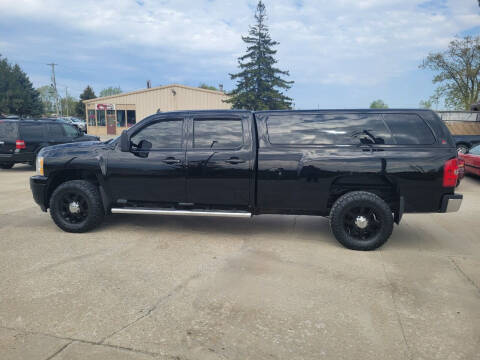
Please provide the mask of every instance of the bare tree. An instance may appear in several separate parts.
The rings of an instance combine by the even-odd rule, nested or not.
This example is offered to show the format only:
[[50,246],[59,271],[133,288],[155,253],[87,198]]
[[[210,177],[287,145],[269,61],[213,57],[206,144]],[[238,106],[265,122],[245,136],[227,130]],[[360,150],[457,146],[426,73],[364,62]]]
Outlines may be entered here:
[[480,36],[474,37],[468,36],[462,39],[458,38],[450,42],[448,49],[442,52],[434,53],[430,53],[420,66],[423,69],[428,69],[437,73],[433,79],[433,84],[439,84],[435,93],[445,99],[445,104],[448,108],[463,109],[469,110],[472,104],[474,104],[478,99],[480,88]]

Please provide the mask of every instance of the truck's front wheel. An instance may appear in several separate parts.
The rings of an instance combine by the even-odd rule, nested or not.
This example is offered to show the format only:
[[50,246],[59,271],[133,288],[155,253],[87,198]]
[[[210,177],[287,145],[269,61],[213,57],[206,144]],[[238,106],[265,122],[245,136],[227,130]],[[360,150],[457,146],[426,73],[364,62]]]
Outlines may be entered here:
[[77,233],[86,232],[96,227],[103,221],[104,215],[104,211],[99,190],[95,185],[87,181],[81,180],[73,180],[64,183],[58,186],[53,193],[50,200],[50,213],[53,220],[61,229],[68,232]]
[[332,230],[337,240],[346,247],[355,250],[372,250],[377,248],[384,244],[390,236],[393,230],[393,219],[392,212],[387,203],[378,196],[372,193],[361,191],[354,191],[341,196],[334,204],[331,210],[330,217],[330,222]]

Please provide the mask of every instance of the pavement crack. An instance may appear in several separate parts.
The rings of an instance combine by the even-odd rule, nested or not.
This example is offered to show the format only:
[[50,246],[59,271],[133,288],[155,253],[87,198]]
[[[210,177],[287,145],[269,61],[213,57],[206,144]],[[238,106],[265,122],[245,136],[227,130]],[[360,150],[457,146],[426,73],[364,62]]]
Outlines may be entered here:
[[451,261],[455,268],[468,283],[470,283],[480,294],[480,287],[465,273],[454,259],[454,258],[450,256],[447,258]]
[[69,342],[61,347],[54,353],[47,358],[46,359],[46,360],[50,360],[52,359],[62,352],[69,346],[74,342],[72,341]]
[[112,337],[118,333],[126,329],[135,324],[143,319],[148,317],[153,312],[164,302],[183,289],[186,288],[191,281],[201,276],[201,271],[199,271],[182,282],[175,287],[168,293],[160,298],[143,314],[134,320],[125,325],[119,329],[108,335],[99,341],[99,344],[104,344],[106,340]]
[[108,344],[92,341],[87,340],[68,337],[64,337],[52,334],[34,331],[28,331],[28,330],[11,327],[4,326],[0,326],[0,328],[15,331],[22,334],[33,335],[39,335],[48,337],[60,340],[65,340],[70,342],[63,346],[59,350],[46,359],[47,360],[53,359],[57,355],[67,348],[67,347],[73,343],[80,343],[94,346],[98,346],[110,348],[118,350],[126,351],[141,354],[148,355],[153,357],[166,356],[175,359],[176,357],[172,355],[167,355],[159,353],[142,350],[118,345]]
[[387,280],[391,295],[392,299],[393,305],[397,319],[402,335],[405,346],[407,351],[408,359],[411,360],[413,359],[410,347],[407,340],[405,333],[405,330],[401,319],[396,300],[395,295],[394,288],[393,284],[388,275],[383,258],[383,257],[380,250],[379,252],[381,260],[382,266],[386,280]]

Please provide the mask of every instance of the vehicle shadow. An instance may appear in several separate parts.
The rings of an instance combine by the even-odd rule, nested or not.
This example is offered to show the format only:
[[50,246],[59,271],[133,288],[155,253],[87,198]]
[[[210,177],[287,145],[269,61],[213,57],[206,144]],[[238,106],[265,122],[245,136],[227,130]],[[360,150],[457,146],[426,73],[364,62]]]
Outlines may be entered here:
[[193,235],[206,235],[211,234],[243,238],[253,237],[258,238],[262,237],[275,238],[294,238],[306,241],[313,241],[324,240],[336,245],[336,241],[331,232],[328,219],[322,217],[310,216],[266,215],[257,216],[250,219],[213,217],[172,216],[116,214],[107,217],[98,231],[113,230],[119,230],[124,231],[126,226],[132,226],[132,231],[138,231],[138,226],[144,231],[153,233],[160,231],[165,231]]
[[34,173],[35,171],[35,169],[31,166],[27,164],[16,164],[10,169],[0,169],[0,173],[14,172],[15,173],[26,172],[30,172]]

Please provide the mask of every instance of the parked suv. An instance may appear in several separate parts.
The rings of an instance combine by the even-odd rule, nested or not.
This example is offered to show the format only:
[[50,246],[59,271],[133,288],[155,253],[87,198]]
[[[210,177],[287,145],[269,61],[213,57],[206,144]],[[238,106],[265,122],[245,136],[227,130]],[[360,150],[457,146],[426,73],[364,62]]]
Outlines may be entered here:
[[458,175],[457,151],[448,129],[434,112],[426,110],[329,110],[325,111],[201,111],[162,113],[150,116],[124,132],[115,140],[93,144],[69,144],[45,148],[38,155],[37,175],[29,180],[34,198],[44,212],[49,209],[54,222],[62,229],[69,232],[85,232],[99,225],[106,214],[115,213],[173,215],[247,217],[263,214],[281,214],[329,216],[333,233],[340,243],[351,249],[370,250],[381,246],[391,235],[394,222],[399,224],[404,213],[450,212],[459,210],[462,199],[455,191]]
[[37,120],[11,119],[0,119],[0,168],[5,169],[9,169],[13,167],[15,163],[28,163],[34,165],[37,153],[44,147],[52,145],[75,142],[98,141],[100,138],[93,136],[85,136],[74,126],[61,122],[41,119]]

